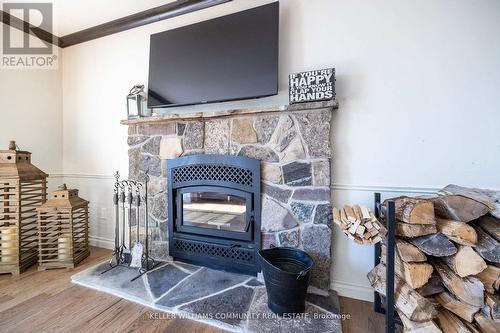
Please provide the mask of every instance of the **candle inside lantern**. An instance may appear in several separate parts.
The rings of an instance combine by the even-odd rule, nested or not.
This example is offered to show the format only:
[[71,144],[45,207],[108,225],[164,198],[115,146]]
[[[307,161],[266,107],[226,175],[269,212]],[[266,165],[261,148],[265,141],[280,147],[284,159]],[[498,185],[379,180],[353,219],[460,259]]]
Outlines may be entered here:
[[1,252],[0,259],[1,257],[1,262],[6,263],[11,263],[16,262],[17,258],[18,251],[17,242],[17,227],[13,226],[14,227],[6,227],[0,228],[0,248]]
[[71,236],[67,234],[62,234],[58,239],[58,257],[59,261],[64,261],[71,258]]

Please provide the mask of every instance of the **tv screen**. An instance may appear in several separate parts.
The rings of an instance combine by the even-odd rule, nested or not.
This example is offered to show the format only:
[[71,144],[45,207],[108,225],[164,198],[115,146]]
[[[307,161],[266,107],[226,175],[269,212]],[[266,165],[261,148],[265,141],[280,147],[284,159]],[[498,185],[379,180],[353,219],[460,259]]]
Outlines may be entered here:
[[187,26],[151,35],[148,92],[148,108],[154,108],[254,98],[278,94],[279,3],[276,2],[248,10]]

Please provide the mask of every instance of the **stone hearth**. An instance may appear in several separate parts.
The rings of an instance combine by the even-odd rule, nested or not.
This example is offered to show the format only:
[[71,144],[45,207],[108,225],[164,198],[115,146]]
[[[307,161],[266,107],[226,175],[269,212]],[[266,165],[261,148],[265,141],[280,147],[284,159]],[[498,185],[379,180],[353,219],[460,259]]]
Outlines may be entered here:
[[331,257],[331,172],[330,165],[332,153],[330,142],[330,126],[332,111],[337,105],[333,102],[301,104],[274,108],[224,111],[214,113],[170,114],[159,117],[122,121],[123,125],[128,125],[129,165],[129,178],[138,179],[148,170],[150,177],[150,214],[153,221],[152,241],[153,257],[168,258],[166,165],[170,159],[193,154],[222,154],[248,156],[262,161],[262,246],[266,248],[274,246],[284,246],[301,248],[310,254],[315,262],[311,284],[322,289],[329,289]]
[[308,294],[306,298],[306,311],[301,317],[278,317],[267,308],[267,296],[265,286],[258,280],[250,276],[236,274],[175,262],[162,263],[156,268],[132,282],[130,280],[138,275],[137,269],[119,266],[104,274],[100,274],[109,267],[107,261],[71,276],[72,282],[87,287],[95,289],[148,306],[159,311],[172,313],[179,317],[201,321],[234,332],[321,332],[335,333],[341,332],[341,326],[337,296],[333,291],[327,295]]

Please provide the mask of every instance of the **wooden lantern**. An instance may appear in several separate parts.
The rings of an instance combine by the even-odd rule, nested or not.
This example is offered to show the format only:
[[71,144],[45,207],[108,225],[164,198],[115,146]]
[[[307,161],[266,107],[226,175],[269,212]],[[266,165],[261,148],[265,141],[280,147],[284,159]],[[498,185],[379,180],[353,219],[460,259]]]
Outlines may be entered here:
[[36,209],[46,201],[47,185],[47,177],[49,176],[31,164],[31,152],[17,150],[15,142],[11,140],[8,150],[0,150],[0,273],[10,273],[17,276],[30,266],[37,262],[38,254],[37,216]]
[[79,197],[77,189],[68,189],[64,183],[58,190],[53,192],[45,204],[38,208],[39,250],[39,270],[58,268],[73,268],[90,254],[88,236],[88,206],[89,202]]

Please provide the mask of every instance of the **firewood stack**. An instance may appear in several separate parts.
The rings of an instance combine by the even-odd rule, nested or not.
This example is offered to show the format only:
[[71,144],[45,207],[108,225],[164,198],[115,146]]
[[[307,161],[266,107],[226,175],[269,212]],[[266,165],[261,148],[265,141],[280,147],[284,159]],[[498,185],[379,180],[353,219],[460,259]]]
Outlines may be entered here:
[[[500,192],[472,189],[449,185],[435,197],[403,197],[393,198],[396,206],[395,245],[395,306],[406,332],[474,332],[492,333],[500,332],[500,204]],[[385,296],[385,254],[387,250],[383,244],[382,249],[381,263],[368,274],[368,279],[376,291]]]
[[333,217],[334,223],[336,223],[349,238],[359,244],[375,244],[381,241],[386,233],[386,229],[377,219],[368,207],[355,205],[351,207],[352,206],[345,205],[342,209],[333,208]]

